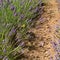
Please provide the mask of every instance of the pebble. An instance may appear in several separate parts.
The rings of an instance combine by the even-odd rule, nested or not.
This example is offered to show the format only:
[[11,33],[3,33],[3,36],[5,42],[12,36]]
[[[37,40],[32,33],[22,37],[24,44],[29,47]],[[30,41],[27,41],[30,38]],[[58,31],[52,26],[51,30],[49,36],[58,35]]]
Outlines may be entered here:
[[41,43],[40,41],[38,45],[41,47],[45,46],[44,45],[44,42],[42,40]]

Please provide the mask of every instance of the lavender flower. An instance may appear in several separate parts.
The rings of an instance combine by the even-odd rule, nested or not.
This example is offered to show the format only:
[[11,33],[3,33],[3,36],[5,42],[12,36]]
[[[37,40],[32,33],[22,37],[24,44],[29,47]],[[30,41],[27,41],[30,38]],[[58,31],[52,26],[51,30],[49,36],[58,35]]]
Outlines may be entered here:
[[30,12],[33,8],[31,5],[29,8],[29,10]]
[[39,11],[39,8],[37,6],[33,12],[36,13],[40,12]]
[[19,15],[15,12],[14,15],[15,16]]
[[15,10],[15,6],[13,5],[11,5],[10,8],[13,12]]
[[57,44],[56,42],[52,42],[53,47],[55,50],[55,51],[59,53],[60,51],[60,46],[59,41]]
[[24,14],[21,14],[20,17],[20,19],[23,19],[24,18]]
[[6,53],[6,49],[4,47],[3,52]]
[[32,21],[32,19],[27,20],[28,23],[31,23]]
[[55,48],[56,50],[57,46],[57,43],[55,42],[51,42],[54,49]]
[[25,43],[23,42],[19,44],[20,46],[24,47],[25,45]]
[[3,0],[0,0],[0,8],[3,2]]
[[0,0],[0,5],[2,2],[2,0]]
[[13,27],[8,36],[10,37],[15,35],[16,31],[17,30]]

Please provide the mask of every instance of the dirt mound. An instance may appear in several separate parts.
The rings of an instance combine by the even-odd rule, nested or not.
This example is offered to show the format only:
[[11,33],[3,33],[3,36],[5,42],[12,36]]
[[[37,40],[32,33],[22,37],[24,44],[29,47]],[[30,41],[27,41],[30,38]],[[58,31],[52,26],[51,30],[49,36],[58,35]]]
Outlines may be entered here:
[[[59,43],[58,42],[59,38],[56,37],[57,34],[56,29],[57,31],[57,26],[59,26],[60,25],[59,22],[59,13],[57,4],[55,0],[49,0],[47,5],[45,7],[45,13],[41,16],[42,17],[38,19],[37,22],[36,27],[31,29],[30,31],[35,33],[36,37],[37,37],[34,41],[30,42],[27,43],[31,46],[29,47],[33,49],[31,50],[30,48],[30,52],[27,48],[25,54],[27,56],[26,59],[25,58],[21,60],[50,60],[50,59],[55,60],[56,59],[57,60],[55,56],[56,54],[56,52],[52,44],[55,42]],[[32,46],[33,46],[33,47],[32,48]]]

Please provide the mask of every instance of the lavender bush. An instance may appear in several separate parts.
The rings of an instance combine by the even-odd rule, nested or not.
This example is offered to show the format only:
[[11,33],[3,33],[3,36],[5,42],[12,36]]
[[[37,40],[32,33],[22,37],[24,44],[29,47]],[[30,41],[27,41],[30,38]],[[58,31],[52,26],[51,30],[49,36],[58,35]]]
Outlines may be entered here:
[[31,23],[33,18],[37,15],[39,14],[39,12],[40,8],[36,8],[38,5],[38,3],[40,7],[41,1],[42,0],[0,0],[0,60],[15,60],[16,58],[17,56],[18,58],[19,52],[21,53],[21,51],[20,51],[25,44],[24,44],[23,40],[21,43],[20,41],[20,45],[17,41],[17,40],[21,41],[19,39],[15,40],[17,32],[18,32],[22,35],[22,39],[25,38],[26,38],[26,33],[30,27],[29,28],[29,23]]

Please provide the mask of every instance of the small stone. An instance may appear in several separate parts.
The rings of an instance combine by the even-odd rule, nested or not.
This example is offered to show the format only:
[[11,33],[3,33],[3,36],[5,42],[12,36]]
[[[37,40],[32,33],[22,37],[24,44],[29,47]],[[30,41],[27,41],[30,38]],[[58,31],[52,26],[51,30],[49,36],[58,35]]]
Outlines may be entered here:
[[40,41],[38,45],[41,47],[45,46],[44,45],[44,42],[42,40],[41,43]]

